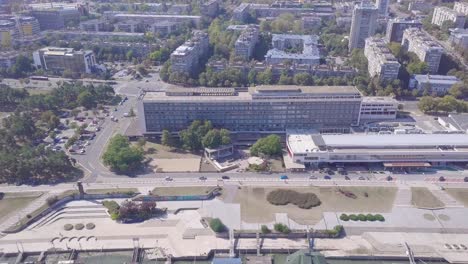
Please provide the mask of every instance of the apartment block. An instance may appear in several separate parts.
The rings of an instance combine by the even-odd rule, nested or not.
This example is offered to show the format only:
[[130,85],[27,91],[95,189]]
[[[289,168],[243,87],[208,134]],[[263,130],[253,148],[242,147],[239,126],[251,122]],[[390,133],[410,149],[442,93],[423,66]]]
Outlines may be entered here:
[[380,16],[388,16],[388,14],[389,4],[390,0],[376,0],[376,5],[378,8],[378,12]]
[[444,52],[443,46],[441,46],[430,37],[429,34],[422,30],[417,28],[409,28],[404,31],[402,42],[402,47],[406,49],[407,51],[415,53],[421,61],[426,62],[428,66],[429,72],[433,74],[437,73],[439,68],[441,57]]
[[408,28],[422,28],[422,23],[418,20],[412,20],[400,18],[389,19],[387,26],[386,33],[386,38],[387,42],[401,42],[403,37],[404,30]]
[[51,29],[55,30],[62,29],[71,21],[79,22],[80,16],[85,15],[88,13],[87,7],[84,5],[73,3],[63,3],[57,2],[55,3],[46,3],[30,4],[29,7],[31,10],[30,15],[34,17],[38,20],[41,30],[47,30]]
[[457,12],[462,14],[466,16],[468,16],[468,3],[466,2],[455,2],[453,10]]
[[171,22],[184,23],[191,24],[197,28],[200,24],[201,20],[201,16],[181,15],[154,14],[142,13],[131,13],[119,12],[107,11],[103,13],[103,18],[105,21],[122,22],[134,21],[141,24],[143,28],[148,29],[153,25],[159,23],[168,21]]
[[152,25],[151,26],[151,32],[156,34],[158,35],[165,36],[177,31],[180,29],[181,23],[168,21],[161,21],[163,22],[156,23]]
[[362,98],[360,92],[353,86],[258,86],[249,87],[248,91],[238,91],[233,88],[182,88],[174,87],[164,92],[148,92],[139,103],[138,109],[141,131],[145,134],[161,134],[162,130],[167,129],[172,132],[183,130],[194,120],[210,120],[214,127],[225,128],[234,132],[283,133],[288,129],[309,129],[342,131],[359,122],[360,109]]
[[443,95],[447,93],[454,84],[461,82],[458,78],[454,76],[438,75],[413,75],[410,80],[409,85],[409,89],[417,89],[422,92],[426,90],[431,93],[434,93],[438,95]]
[[6,48],[11,47],[14,39],[18,36],[17,26],[16,28],[15,22],[8,20],[0,20],[0,46]]
[[366,1],[362,1],[360,4],[356,4],[353,11],[349,41],[349,51],[358,48],[364,48],[365,44],[365,39],[373,35],[374,35],[377,23],[378,9],[375,5],[370,2]]
[[75,51],[71,48],[47,47],[33,52],[34,65],[39,68],[56,73],[61,73],[66,70],[68,70],[74,73],[92,73],[93,68],[96,66],[96,62],[94,53],[90,50],[82,51]]
[[235,43],[235,56],[241,58],[245,60],[249,60],[252,56],[254,51],[255,46],[258,41],[258,37],[259,31],[257,26],[255,25],[250,25],[244,29]]
[[430,2],[423,0],[414,0],[409,3],[408,8],[409,11],[427,11],[433,8],[433,6]]
[[386,42],[381,38],[374,37],[366,38],[364,53],[368,61],[368,69],[370,77],[377,77],[382,80],[389,81],[398,79],[398,75],[400,67],[400,64],[395,57],[391,52],[388,47]]
[[450,34],[449,41],[452,45],[462,49],[467,50],[468,48],[468,29],[452,29]]
[[39,34],[40,30],[40,26],[38,21],[36,18],[27,16],[22,16],[16,18],[18,30],[21,37],[28,37],[33,36]]
[[206,55],[209,47],[209,43],[208,34],[204,32],[200,31],[194,31],[191,39],[187,41],[182,45],[177,48],[170,56],[171,64],[171,68],[172,72],[176,72],[187,73],[191,74],[195,71],[195,67],[199,67],[199,62],[202,57]]
[[219,11],[219,5],[218,0],[207,0],[209,1],[205,1],[201,6],[200,10],[202,14],[203,15],[211,17],[216,17]]
[[439,27],[442,26],[445,21],[452,21],[457,28],[464,28],[465,20],[465,15],[449,8],[442,6],[438,7],[435,7],[432,20],[432,24],[438,25]]
[[283,63],[286,61],[290,61],[294,64],[302,64],[313,65],[320,64],[320,52],[318,48],[318,36],[314,35],[303,35],[281,34],[273,34],[272,39],[272,44],[273,48],[269,50],[265,56],[265,60],[267,64],[278,64]]

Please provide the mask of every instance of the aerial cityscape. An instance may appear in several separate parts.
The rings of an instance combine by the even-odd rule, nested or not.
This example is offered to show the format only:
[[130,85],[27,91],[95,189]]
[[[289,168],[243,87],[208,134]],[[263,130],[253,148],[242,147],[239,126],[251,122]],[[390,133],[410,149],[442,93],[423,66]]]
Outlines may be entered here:
[[468,0],[69,0],[0,0],[0,264],[174,263],[183,264],[365,264],[468,263]]

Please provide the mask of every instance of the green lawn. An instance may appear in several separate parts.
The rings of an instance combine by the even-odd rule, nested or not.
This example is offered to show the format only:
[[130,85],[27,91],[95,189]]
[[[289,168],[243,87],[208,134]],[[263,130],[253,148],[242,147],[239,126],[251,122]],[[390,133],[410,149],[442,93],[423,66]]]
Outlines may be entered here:
[[18,211],[24,208],[34,200],[38,198],[38,197],[43,194],[39,192],[35,193],[7,193],[0,201],[0,221],[5,217],[11,213]]

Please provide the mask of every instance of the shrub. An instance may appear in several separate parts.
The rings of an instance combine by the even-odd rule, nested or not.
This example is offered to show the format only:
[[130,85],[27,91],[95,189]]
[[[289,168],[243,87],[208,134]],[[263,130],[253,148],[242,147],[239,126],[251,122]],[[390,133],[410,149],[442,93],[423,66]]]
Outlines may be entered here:
[[366,217],[367,221],[375,221],[376,219],[375,215],[369,214],[367,214]]
[[118,217],[119,207],[120,209],[120,207],[118,203],[114,201],[108,201],[106,200],[102,202],[103,206],[107,208],[108,209],[108,213],[112,216],[113,214],[117,214]]
[[291,231],[288,226],[285,225],[281,223],[276,223],[274,226],[274,230],[281,233],[287,234],[291,232]]
[[341,214],[340,216],[340,220],[345,221],[349,221],[350,219],[350,217],[346,214]]
[[357,216],[354,214],[350,214],[349,217],[349,219],[353,221],[357,221],[358,220],[358,216]]
[[217,233],[224,232],[226,229],[225,225],[222,222],[219,218],[215,218],[210,221],[210,227],[213,231]]
[[73,229],[73,225],[71,224],[65,224],[63,228],[64,228],[65,231],[69,231]]
[[278,189],[271,192],[267,194],[267,199],[271,204],[276,205],[286,205],[290,203],[294,204],[300,208],[305,209],[309,209],[316,206],[320,206],[321,202],[317,196],[313,193],[301,193],[291,190]]
[[75,224],[74,228],[77,230],[82,230],[84,227],[84,225],[80,223],[76,224]]
[[385,219],[381,214],[377,214],[374,216],[377,221],[384,222],[385,220]]
[[93,223],[87,223],[86,225],[86,229],[91,230],[95,228],[95,224]]
[[358,216],[358,220],[361,221],[367,221],[367,219],[365,215],[363,214],[359,214]]
[[48,197],[46,200],[46,203],[50,206],[51,206],[58,202],[58,200],[59,200],[57,196],[50,196],[52,197]]
[[271,231],[266,225],[262,225],[261,227],[261,231],[264,235],[265,234],[271,233]]

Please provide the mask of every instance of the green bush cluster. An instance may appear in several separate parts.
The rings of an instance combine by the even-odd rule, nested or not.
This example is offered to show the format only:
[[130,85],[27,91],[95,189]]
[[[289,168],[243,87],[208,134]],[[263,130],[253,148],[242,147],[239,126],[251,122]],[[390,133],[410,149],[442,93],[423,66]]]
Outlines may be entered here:
[[286,205],[290,203],[294,204],[300,208],[305,209],[309,209],[316,206],[319,206],[321,203],[320,199],[313,193],[301,193],[291,190],[285,190],[279,189],[271,192],[267,195],[267,199],[271,204],[276,205]]
[[333,228],[334,229],[328,230],[328,229],[325,231],[326,233],[331,235],[335,237],[340,236],[342,234],[343,230],[344,230],[342,225],[338,225]]
[[73,225],[71,224],[65,224],[64,226],[64,230],[69,231],[73,229]]
[[76,224],[75,224],[74,228],[77,230],[82,230],[84,228],[84,224],[80,223]]
[[226,229],[226,227],[219,218],[215,218],[211,220],[209,224],[211,229],[215,232],[218,233],[224,232]]
[[264,235],[265,234],[271,233],[271,231],[266,225],[262,225],[261,227],[261,231]]
[[87,223],[86,225],[86,229],[91,230],[95,228],[95,224],[93,223]]
[[348,220],[355,221],[377,221],[384,222],[385,220],[385,218],[380,214],[366,214],[368,215],[360,214],[357,215],[353,214],[348,215],[346,214],[341,214],[340,216],[340,220],[345,221],[350,221]]
[[274,226],[274,230],[281,233],[287,234],[291,232],[290,228],[287,226],[281,223],[276,223]]

